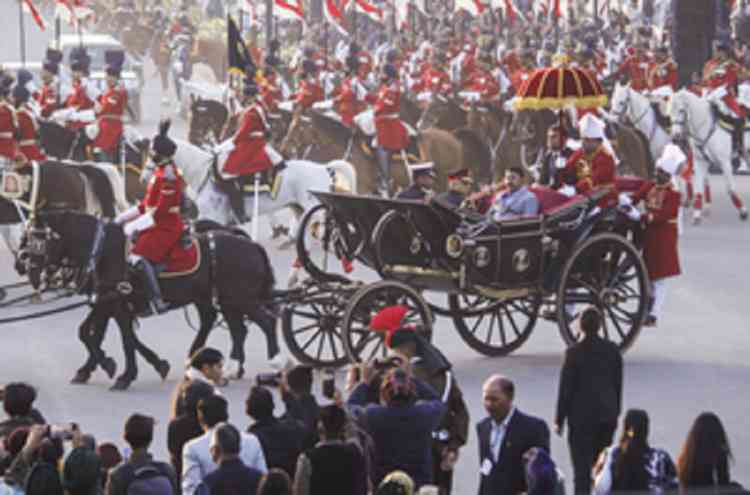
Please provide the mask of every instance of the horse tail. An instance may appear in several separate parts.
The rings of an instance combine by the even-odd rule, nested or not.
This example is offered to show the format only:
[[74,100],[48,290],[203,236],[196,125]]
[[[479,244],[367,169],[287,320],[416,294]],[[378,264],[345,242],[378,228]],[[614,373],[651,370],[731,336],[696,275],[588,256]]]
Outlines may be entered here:
[[492,160],[490,151],[488,146],[480,137],[476,132],[466,127],[462,127],[454,131],[454,136],[461,142],[462,148],[463,165],[478,173],[478,178],[487,183],[493,180]]
[[333,184],[335,189],[338,183],[336,179],[336,174],[341,174],[346,182],[347,181],[349,186],[348,190],[340,192],[349,192],[352,194],[357,194],[357,176],[356,169],[348,162],[344,160],[335,160],[330,162],[326,165],[326,169],[332,174]]

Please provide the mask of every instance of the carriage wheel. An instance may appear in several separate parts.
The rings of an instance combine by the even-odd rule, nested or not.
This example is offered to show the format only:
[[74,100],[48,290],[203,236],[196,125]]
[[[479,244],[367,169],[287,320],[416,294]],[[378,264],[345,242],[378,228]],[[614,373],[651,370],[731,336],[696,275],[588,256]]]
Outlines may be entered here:
[[[379,311],[388,306],[400,304],[408,307],[409,311],[404,319],[404,323],[413,324],[424,329],[432,329],[433,318],[428,306],[420,294],[409,286],[397,281],[382,281],[364,287],[357,291],[351,299],[347,307],[342,324],[344,345],[347,355],[352,362],[368,361],[376,357],[384,357],[387,351],[384,340],[384,334],[370,330],[369,326],[371,320]],[[430,339],[431,331],[424,336]]]
[[541,299],[538,295],[532,295],[525,297],[501,301],[477,295],[451,294],[448,299],[452,319],[457,330],[462,339],[473,349],[484,355],[494,357],[505,356],[516,350],[529,338],[537,320]]
[[623,353],[632,345],[639,333],[648,311],[650,294],[649,281],[645,265],[637,249],[622,236],[610,233],[601,233],[593,236],[576,247],[566,262],[562,272],[557,294],[557,317],[561,335],[567,346],[581,340],[575,319],[585,306],[594,305],[600,310],[603,317],[602,336],[616,344]]
[[341,299],[329,294],[324,297],[298,304],[289,305],[284,309],[282,317],[282,333],[288,349],[296,359],[302,363],[318,367],[340,367],[345,365],[348,361],[341,330],[341,322],[344,311]]
[[342,255],[346,255],[352,260],[364,241],[356,231],[343,232],[329,211],[328,207],[322,203],[310,209],[303,217],[299,226],[296,242],[297,256],[308,274],[316,280],[334,282],[349,282],[345,276],[330,272]]

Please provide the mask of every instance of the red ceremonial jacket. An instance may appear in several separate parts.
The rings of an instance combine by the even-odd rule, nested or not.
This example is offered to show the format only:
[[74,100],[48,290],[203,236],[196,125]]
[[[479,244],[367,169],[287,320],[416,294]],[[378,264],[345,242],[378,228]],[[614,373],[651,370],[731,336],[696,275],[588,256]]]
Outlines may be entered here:
[[223,168],[224,173],[235,175],[245,175],[260,172],[273,166],[265,150],[267,142],[265,135],[270,128],[266,118],[266,111],[260,102],[254,101],[241,114],[239,127],[233,138],[235,148],[231,151]]
[[400,90],[397,81],[390,84],[382,84],[379,90],[374,105],[375,124],[377,132],[377,143],[386,150],[397,151],[407,148],[409,142],[408,132],[399,119],[400,105]]
[[451,92],[452,88],[450,77],[445,71],[432,67],[430,67],[427,71],[423,72],[419,81],[413,86],[413,91],[418,92],[428,91],[434,93],[441,93],[445,94]]
[[325,96],[322,88],[319,83],[306,80],[302,80],[299,84],[299,89],[294,99],[296,104],[304,110],[309,109],[313,104],[324,100]]
[[725,85],[730,93],[734,93],[734,87],[738,80],[738,75],[741,70],[739,66],[734,61],[728,60],[720,61],[716,59],[711,59],[704,65],[703,80],[704,84],[711,89],[716,89]]
[[270,113],[275,113],[278,109],[278,104],[283,98],[282,88],[277,84],[277,77],[275,73],[273,73],[266,77],[261,89],[261,98],[263,103]]
[[[86,110],[94,108],[95,104],[87,94],[85,86],[80,82],[74,82],[72,88],[71,92],[66,99],[64,105],[65,108],[74,108],[79,111]],[[88,124],[85,122],[68,122],[68,127],[72,129],[79,129]]]
[[643,247],[644,258],[650,279],[656,280],[681,274],[678,252],[678,217],[681,195],[672,187],[671,183],[662,186],[651,182],[646,182],[632,198],[634,203],[645,201],[646,213],[642,218],[645,224]]
[[669,60],[660,64],[652,63],[649,72],[649,89],[654,90],[663,86],[668,85],[675,91],[677,90],[678,80],[678,73],[676,64],[673,61]]
[[16,140],[16,135],[18,131],[18,122],[15,109],[8,102],[0,102],[0,156],[4,157],[11,160],[15,159],[18,152]]
[[53,111],[57,109],[58,102],[57,101],[57,95],[53,85],[44,84],[39,92],[34,92],[34,99],[37,101],[41,108],[41,116],[45,118],[49,117]]
[[631,88],[637,91],[642,91],[648,89],[648,73],[650,65],[648,59],[644,56],[633,55],[625,59],[614,75],[619,76],[623,74],[627,74],[629,78]]
[[46,160],[46,156],[39,147],[37,138],[39,126],[35,117],[27,106],[25,105],[16,111],[21,137],[18,143],[20,152],[29,160],[39,161]]
[[184,228],[180,211],[184,185],[180,174],[175,164],[171,161],[157,167],[149,183],[144,197],[139,204],[139,211],[143,214],[147,212],[152,212],[155,225],[139,233],[135,244],[132,250],[134,254],[140,255],[154,263],[161,263],[166,261],[170,252],[178,244]]
[[97,115],[99,128],[99,132],[93,144],[96,147],[101,149],[106,152],[111,153],[115,152],[123,131],[123,117],[127,103],[127,92],[121,88],[109,89],[98,97],[98,101],[101,106]]
[[471,91],[475,91],[480,93],[482,101],[486,103],[497,100],[500,95],[500,86],[496,78],[489,72],[482,69],[476,69],[469,81],[468,89]]
[[339,94],[335,99],[336,109],[345,125],[351,127],[353,126],[353,120],[355,116],[366,108],[366,101],[359,97],[356,87],[361,86],[364,92],[364,87],[356,76],[350,76],[344,80],[340,87]]
[[562,173],[566,183],[574,183],[577,193],[587,195],[595,189],[606,187],[611,191],[599,203],[600,207],[616,205],[618,199],[618,195],[615,181],[616,171],[614,158],[600,145],[593,154],[588,155],[582,147],[570,156]]

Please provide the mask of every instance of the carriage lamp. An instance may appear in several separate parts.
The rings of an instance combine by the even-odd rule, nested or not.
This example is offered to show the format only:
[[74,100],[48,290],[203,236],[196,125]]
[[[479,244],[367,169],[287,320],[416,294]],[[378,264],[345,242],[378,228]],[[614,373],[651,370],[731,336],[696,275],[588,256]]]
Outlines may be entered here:
[[459,235],[453,234],[447,237],[446,242],[446,254],[452,258],[456,259],[460,257],[463,253],[464,249],[464,241]]

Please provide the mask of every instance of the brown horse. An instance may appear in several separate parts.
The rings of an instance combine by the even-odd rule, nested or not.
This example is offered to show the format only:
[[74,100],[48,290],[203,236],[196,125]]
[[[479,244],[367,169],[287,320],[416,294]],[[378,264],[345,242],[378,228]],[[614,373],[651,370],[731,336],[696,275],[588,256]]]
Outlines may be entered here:
[[[316,112],[310,113],[295,115],[280,148],[285,155],[291,155],[307,149],[306,157],[311,160],[321,162],[344,158],[352,164],[357,171],[357,191],[368,195],[377,191],[379,173],[374,153],[370,145],[371,138],[356,132],[353,136],[351,131],[340,123]],[[487,164],[488,154],[482,154],[481,142],[470,132],[453,134],[439,129],[429,129],[419,132],[416,144],[419,156],[412,156],[410,162],[434,162],[437,178],[435,186],[437,190],[444,190],[447,183],[447,176],[465,166],[471,167],[477,176],[482,166]],[[393,154],[399,163],[392,164],[391,177],[398,188],[406,188],[410,183],[410,177],[399,154]]]
[[416,125],[417,129],[421,131],[427,129],[434,128],[452,131],[467,125],[467,111],[459,100],[453,97],[445,97],[437,94],[429,103],[422,113]]

